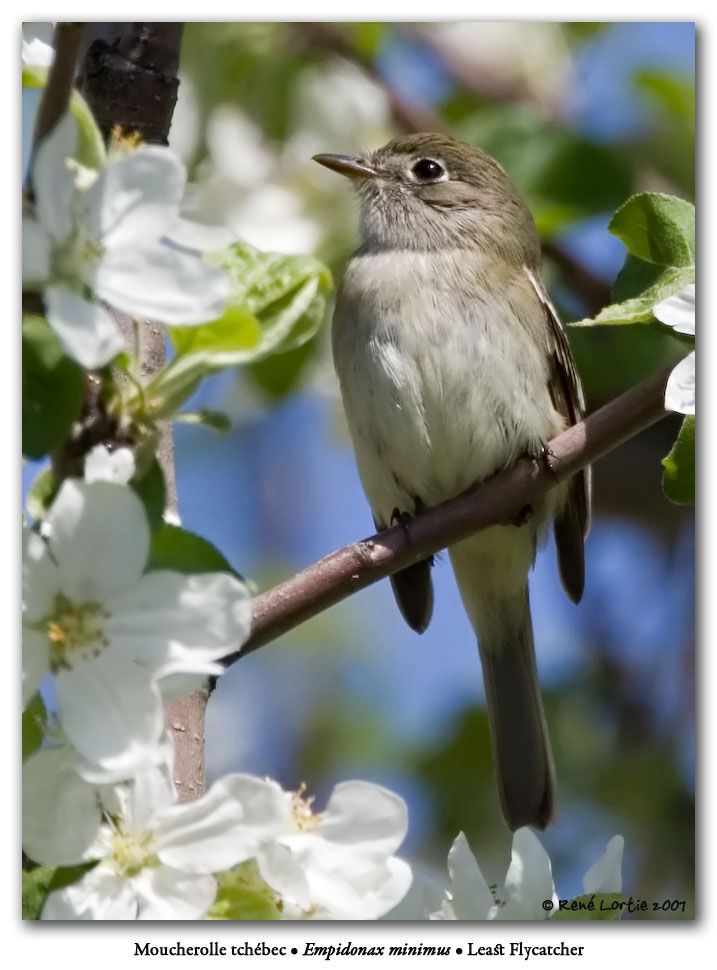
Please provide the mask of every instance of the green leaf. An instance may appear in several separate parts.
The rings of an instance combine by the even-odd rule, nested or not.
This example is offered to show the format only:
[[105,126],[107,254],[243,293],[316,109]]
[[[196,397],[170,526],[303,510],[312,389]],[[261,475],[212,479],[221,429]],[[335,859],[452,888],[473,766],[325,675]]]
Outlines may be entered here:
[[22,713],[22,757],[23,761],[41,746],[45,733],[44,728],[46,716],[45,705],[39,693],[37,692],[30,702]]
[[592,920],[599,921],[620,920],[623,910],[623,898],[620,894],[606,893],[594,893],[576,897],[568,903],[569,908],[561,908],[553,919],[557,921],[579,921]]
[[220,434],[228,433],[231,429],[232,425],[231,421],[227,415],[221,412],[205,408],[201,408],[194,412],[180,412],[174,415],[174,420],[186,423],[202,424]]
[[226,558],[212,543],[196,534],[174,525],[165,524],[151,536],[148,569],[168,569],[185,573],[228,572],[240,579],[243,579],[231,566]]
[[132,480],[130,484],[142,501],[145,507],[151,532],[155,532],[164,526],[164,514],[166,506],[166,486],[163,470],[154,456],[147,471],[139,480]]
[[667,498],[674,503],[685,505],[694,505],[695,499],[695,417],[691,415],[686,415],[676,440],[670,452],[662,461],[664,468],[662,485]]
[[44,727],[46,719],[46,710],[41,696],[38,692],[32,699],[22,714],[22,757],[23,761],[41,746],[44,736]]
[[62,442],[69,434],[73,424],[80,416],[84,395],[84,371],[80,366],[65,355],[57,337],[44,319],[34,315],[23,316],[22,332],[22,449],[25,456],[32,459],[41,458]]
[[63,888],[78,881],[88,872],[98,864],[98,860],[93,860],[87,863],[80,864],[73,866],[65,866],[57,867],[54,871],[48,887],[48,892]]
[[[86,101],[78,91],[73,90],[70,99],[70,108],[78,124],[78,135],[75,156],[76,160],[86,167],[94,169],[100,169],[106,161],[106,152],[103,138],[98,126]],[[45,88],[49,69],[32,65],[23,65],[22,72],[22,86],[30,88]]]
[[146,397],[153,401],[152,418],[169,417],[194,392],[202,379],[225,368],[265,359],[272,354],[287,352],[303,345],[314,335],[324,319],[328,299],[332,289],[332,278],[325,266],[311,256],[289,256],[262,252],[244,243],[236,243],[211,259],[229,274],[232,282],[232,294],[229,307],[219,320],[197,327],[169,328],[169,336],[176,353],[175,358],[152,379],[146,390]]
[[49,510],[57,490],[57,484],[51,467],[47,468],[40,473],[34,481],[26,497],[26,508],[29,515],[36,520],[44,518]]
[[28,871],[22,871],[22,920],[39,920],[42,907],[55,871],[54,867],[44,866],[38,866]]
[[[654,305],[680,291],[689,283],[694,283],[695,279],[694,266],[686,267],[671,267],[662,271],[653,284],[637,296],[619,303],[613,303],[603,308],[597,316],[571,324],[574,327],[591,327],[603,323],[617,324],[638,323],[652,323],[655,317],[652,311]],[[625,280],[623,284],[627,289],[631,285]]]
[[229,306],[220,319],[197,327],[170,327],[168,332],[177,356],[200,353],[207,350],[218,357],[225,354],[228,358],[225,366],[232,366],[245,360],[251,359],[261,338],[261,327],[256,317],[245,308],[238,306]]
[[641,69],[635,73],[633,80],[637,89],[649,95],[661,104],[668,114],[678,119],[694,130],[695,118],[695,90],[693,78],[676,74],[669,74],[645,69]]
[[254,360],[280,349],[287,350],[306,341],[315,333],[323,318],[327,299],[333,288],[331,273],[321,262],[308,255],[287,255],[262,252],[242,242],[238,242],[215,256],[215,260],[230,276],[233,286],[231,305],[242,308],[257,319],[261,328],[261,339],[255,351]]
[[248,365],[247,370],[251,377],[270,399],[277,400],[291,392],[297,387],[306,366],[316,353],[316,340],[312,340],[288,352],[275,355]]
[[630,198],[617,210],[608,227],[610,232],[622,240],[631,254],[641,259],[664,266],[681,267],[693,266],[695,261],[695,213],[693,204],[674,196],[655,193],[641,193]]
[[614,282],[612,288],[612,296],[613,302],[619,303],[638,296],[645,290],[657,283],[665,268],[655,264],[640,259],[627,252],[625,262]]
[[208,918],[218,920],[277,920],[281,918],[277,895],[260,877],[256,863],[250,860],[230,870],[217,874],[218,892]]

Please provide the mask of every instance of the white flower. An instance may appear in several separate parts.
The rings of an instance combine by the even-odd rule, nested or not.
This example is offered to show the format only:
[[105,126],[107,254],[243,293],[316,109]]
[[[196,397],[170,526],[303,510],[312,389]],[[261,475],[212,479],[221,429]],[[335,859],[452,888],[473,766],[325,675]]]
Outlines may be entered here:
[[23,23],[22,38],[22,63],[34,67],[49,68],[54,60],[54,50],[52,46],[53,32],[53,24],[48,22]]
[[485,920],[495,918],[496,901],[469,846],[464,833],[460,832],[454,841],[448,854],[448,869],[451,885],[450,897],[443,902],[440,909],[430,915],[429,919],[446,920]]
[[408,891],[412,878],[410,867],[394,856],[407,831],[407,809],[404,801],[397,795],[375,784],[361,781],[348,781],[335,786],[324,812],[315,815],[301,791],[287,796],[287,812],[284,831],[263,845],[257,855],[259,870],[265,881],[282,897],[285,918],[344,919],[378,919],[398,904]]
[[[521,828],[514,832],[511,861],[502,890],[488,885],[463,833],[459,833],[448,854],[448,867],[451,884],[449,898],[443,902],[440,909],[430,914],[429,918],[436,920],[511,920],[546,919],[554,909],[558,901],[553,882],[549,857],[530,828]],[[553,904],[548,910],[542,905],[546,899]]]
[[[511,861],[505,880],[501,897],[501,903],[495,915],[496,920],[542,920],[557,912],[558,899],[553,880],[550,859],[537,837],[530,828],[524,827],[515,832],[513,838]],[[553,905],[551,909],[546,909],[545,901],[550,901]]]
[[100,861],[76,883],[50,894],[42,912],[42,919],[141,919],[201,919],[208,913],[216,894],[217,884],[213,874],[251,858],[261,841],[280,827],[286,814],[284,794],[278,785],[248,775],[232,774],[216,782],[203,797],[183,805],[173,804],[175,793],[163,772],[146,772],[132,781],[113,788],[104,794],[102,821],[83,857]]
[[22,832],[23,850],[32,860],[54,866],[73,865],[92,858],[90,849],[97,836],[102,820],[100,794],[103,787],[127,780],[132,776],[152,770],[163,773],[164,783],[173,792],[173,746],[171,736],[166,732],[155,747],[144,753],[149,756],[133,765],[126,765],[121,772],[107,771],[88,762],[69,744],[60,724],[51,724],[46,730],[47,737],[56,742],[53,746],[40,748],[24,761],[22,771]]
[[[502,888],[489,887],[463,833],[459,833],[449,852],[448,866],[451,885],[449,895],[440,908],[429,915],[430,920],[544,920],[558,913],[558,898],[553,880],[550,859],[534,833],[528,828],[521,828],[514,832],[510,865]],[[585,875],[583,883],[585,893],[620,893],[622,888],[621,866],[624,843],[622,836],[615,836],[609,842],[605,853]]]
[[149,550],[149,528],[142,503],[132,489],[111,482],[65,481],[45,521],[45,539],[29,532],[24,537],[23,582],[23,703],[30,701],[47,672],[55,673],[55,689],[65,735],[84,758],[114,772],[146,758],[161,737],[163,721],[160,691],[163,679],[221,672],[215,661],[237,647],[248,635],[251,609],[245,586],[229,573],[186,575],[165,570],[143,573]]
[[103,300],[128,314],[173,325],[199,324],[221,316],[228,298],[229,284],[225,274],[197,257],[173,248],[163,241],[177,219],[187,177],[183,165],[168,149],[150,145],[112,158],[96,176],[70,163],[76,143],[76,122],[68,112],[40,144],[34,166],[35,219],[23,219],[23,284],[43,289],[47,318],[68,353],[86,368],[105,366],[122,348],[123,340],[111,316],[95,300]]
[[23,764],[22,779],[23,827],[23,849],[32,860],[49,865],[71,865],[86,860],[98,828],[100,819],[96,787],[78,775],[76,752],[68,746],[40,748]]
[[622,865],[624,845],[624,840],[622,836],[616,835],[608,842],[605,854],[588,870],[583,879],[584,894],[599,893],[615,893],[620,894],[622,890]]
[[133,452],[128,448],[119,448],[110,452],[105,445],[99,444],[90,450],[85,457],[84,466],[84,477],[86,482],[108,481],[120,484],[127,484],[135,473],[135,462]]
[[[691,415],[695,415],[695,355],[694,350],[679,362],[672,371],[668,380],[665,393],[665,410]],[[690,284],[678,293],[658,303],[653,309],[654,316],[662,323],[673,328],[678,333],[695,336],[695,284]]]

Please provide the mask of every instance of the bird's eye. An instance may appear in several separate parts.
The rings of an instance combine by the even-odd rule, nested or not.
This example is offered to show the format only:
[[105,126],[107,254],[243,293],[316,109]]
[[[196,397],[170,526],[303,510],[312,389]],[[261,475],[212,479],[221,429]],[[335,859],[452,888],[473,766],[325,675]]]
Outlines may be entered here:
[[423,158],[416,162],[413,166],[411,171],[419,181],[433,181],[439,179],[445,174],[445,170],[439,162],[429,158]]

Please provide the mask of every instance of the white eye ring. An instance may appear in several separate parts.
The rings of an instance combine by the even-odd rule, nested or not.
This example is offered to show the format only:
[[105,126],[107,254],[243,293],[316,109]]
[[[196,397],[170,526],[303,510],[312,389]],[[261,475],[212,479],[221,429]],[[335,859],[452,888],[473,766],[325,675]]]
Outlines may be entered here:
[[426,157],[420,159],[411,165],[410,173],[414,181],[421,183],[431,183],[448,179],[448,174],[444,164],[438,160],[430,157]]

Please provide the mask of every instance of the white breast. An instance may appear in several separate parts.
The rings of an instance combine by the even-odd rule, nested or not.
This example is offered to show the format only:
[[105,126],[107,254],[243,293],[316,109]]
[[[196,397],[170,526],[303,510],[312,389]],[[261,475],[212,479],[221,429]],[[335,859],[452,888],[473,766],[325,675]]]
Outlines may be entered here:
[[477,297],[485,288],[482,272],[491,272],[491,267],[480,267],[451,287],[445,265],[453,256],[396,251],[357,255],[349,262],[337,299],[333,337],[335,361],[362,482],[378,522],[388,525],[394,508],[413,512],[417,497],[427,506],[445,500],[546,442],[563,424],[552,405],[547,388],[547,365],[540,343],[543,310],[522,272],[492,283],[493,297]]

